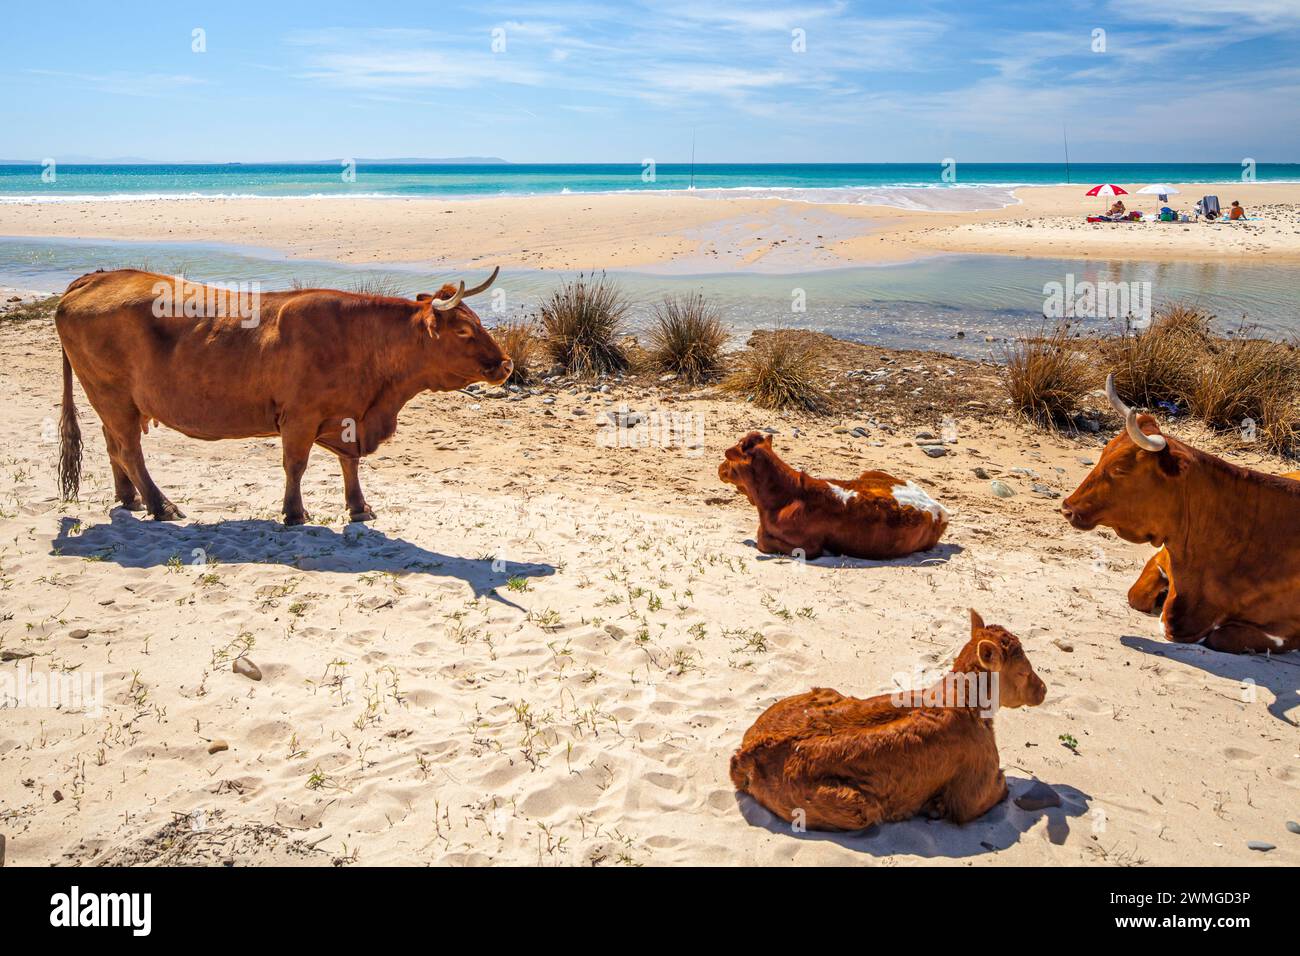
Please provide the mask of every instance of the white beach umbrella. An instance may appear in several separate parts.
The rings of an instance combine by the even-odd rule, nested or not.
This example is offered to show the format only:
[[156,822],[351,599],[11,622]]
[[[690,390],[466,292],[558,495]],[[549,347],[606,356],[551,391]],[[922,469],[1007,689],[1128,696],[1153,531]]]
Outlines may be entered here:
[[1180,194],[1180,190],[1166,184],[1151,184],[1136,191],[1141,194],[1150,194],[1157,195],[1161,202],[1166,201],[1168,196]]

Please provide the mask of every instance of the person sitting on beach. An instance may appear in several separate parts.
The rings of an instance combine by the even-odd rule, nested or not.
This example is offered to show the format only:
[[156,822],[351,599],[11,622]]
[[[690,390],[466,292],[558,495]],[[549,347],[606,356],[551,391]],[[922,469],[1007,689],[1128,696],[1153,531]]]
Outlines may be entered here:
[[1237,220],[1245,218],[1245,211],[1238,201],[1233,201],[1230,208],[1229,217],[1230,220]]
[[1110,208],[1108,215],[1112,217],[1118,217],[1122,218],[1126,213],[1126,208],[1123,202],[1117,199],[1113,205]]

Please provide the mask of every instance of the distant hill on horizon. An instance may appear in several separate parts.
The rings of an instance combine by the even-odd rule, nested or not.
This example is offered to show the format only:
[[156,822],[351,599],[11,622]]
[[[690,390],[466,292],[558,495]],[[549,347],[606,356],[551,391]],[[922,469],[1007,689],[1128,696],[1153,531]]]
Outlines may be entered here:
[[[342,157],[334,159],[254,161],[247,162],[233,161],[162,161],[136,157],[120,157],[106,158],[75,155],[53,157],[59,164],[76,165],[144,165],[195,166],[336,165],[346,161]],[[510,165],[509,161],[496,157],[421,158],[417,157],[377,158],[350,157],[346,159],[361,165]],[[0,159],[0,165],[41,165],[44,160],[26,159]]]

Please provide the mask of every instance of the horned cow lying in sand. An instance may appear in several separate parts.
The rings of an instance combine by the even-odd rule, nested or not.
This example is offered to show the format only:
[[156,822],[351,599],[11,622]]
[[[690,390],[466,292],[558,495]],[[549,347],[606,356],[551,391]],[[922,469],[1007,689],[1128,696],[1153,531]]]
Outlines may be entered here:
[[1300,535],[1300,482],[1239,467],[1163,434],[1156,420],[1124,405],[1108,377],[1107,391],[1111,404],[1125,419],[1125,429],[1108,443],[1094,469],[1062,504],[1061,513],[1077,530],[1088,531],[1105,524],[1126,541],[1163,547],[1164,565],[1157,554],[1135,586],[1138,601],[1156,603],[1161,572],[1168,579],[1162,614],[1166,639],[1181,643],[1203,642],[1212,649],[1230,653],[1280,652],[1300,648],[1300,551],[1295,544]]
[[[1128,601],[1131,607],[1144,613],[1152,614],[1160,612],[1168,595],[1173,574],[1171,561],[1168,550],[1162,547],[1147,563],[1139,577],[1128,592]],[[1300,471],[1283,473],[1280,477],[1300,481]]]
[[952,673],[929,690],[902,695],[881,695],[863,701],[822,687],[775,703],[746,732],[741,746],[730,761],[732,783],[785,821],[794,821],[799,810],[808,829],[856,831],[879,822],[903,820],[923,812],[961,824],[978,817],[1002,800],[1008,789],[1000,764],[990,713],[997,707],[1036,706],[1043,701],[1047,688],[1033,670],[1017,638],[1000,626],[989,627],[971,610],[971,638],[954,661]]
[[793,554],[799,549],[809,561],[827,552],[868,559],[890,559],[935,547],[947,526],[947,512],[918,486],[879,471],[866,471],[853,481],[823,480],[792,469],[772,450],[771,438],[752,431],[726,452],[719,469],[720,480],[738,487],[759,511],[758,549],[765,553]]

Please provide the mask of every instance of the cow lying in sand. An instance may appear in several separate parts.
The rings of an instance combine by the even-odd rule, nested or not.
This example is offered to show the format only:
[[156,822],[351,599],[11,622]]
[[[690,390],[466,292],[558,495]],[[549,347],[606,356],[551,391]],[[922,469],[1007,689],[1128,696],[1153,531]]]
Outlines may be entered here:
[[922,812],[961,824],[979,817],[1004,798],[1008,789],[1000,765],[991,714],[998,707],[1036,706],[1043,701],[1047,688],[1033,670],[1017,638],[1000,626],[989,627],[971,610],[971,638],[955,659],[951,674],[928,690],[858,700],[823,687],[778,702],[766,710],[746,733],[729,766],[732,783],[782,819],[820,830],[857,830],[880,822],[904,820]]
[[486,289],[497,275],[472,290],[449,285],[415,300],[320,289],[264,293],[235,292],[131,269],[88,274],[72,282],[58,305],[55,323],[63,348],[63,392],[59,478],[65,500],[78,495],[82,444],[73,401],[72,375],[74,370],[102,423],[118,501],[129,510],[147,510],[158,521],[185,517],[154,483],[145,466],[140,435],[155,421],[204,440],[280,436],[286,481],[283,509],[286,525],[307,521],[299,486],[314,444],[338,455],[351,521],[374,518],[360,488],[357,463],[395,433],[398,411],[421,391],[450,391],[478,381],[505,382],[513,365],[463,299]]
[[865,471],[854,481],[822,480],[792,469],[773,451],[770,437],[752,431],[726,452],[718,471],[721,481],[737,486],[759,511],[758,549],[765,553],[795,554],[799,550],[808,561],[828,553],[871,559],[888,559],[934,548],[947,526],[947,511],[915,484],[879,471]]
[[[1128,592],[1128,601],[1131,607],[1144,613],[1152,614],[1160,612],[1168,595],[1170,581],[1173,576],[1168,550],[1162,547],[1147,563],[1139,577]],[[1300,471],[1285,473],[1279,477],[1294,480],[1300,480]]]
[[1135,588],[1139,602],[1158,598],[1162,573],[1168,580],[1162,615],[1166,638],[1179,643],[1203,642],[1212,649],[1233,653],[1293,650],[1300,646],[1300,495],[1300,482],[1239,467],[1163,434],[1154,418],[1125,407],[1108,377],[1107,390],[1111,403],[1126,420],[1125,430],[1109,442],[1094,469],[1062,504],[1061,513],[1076,529],[1088,531],[1105,524],[1125,540],[1164,548],[1148,565]]

